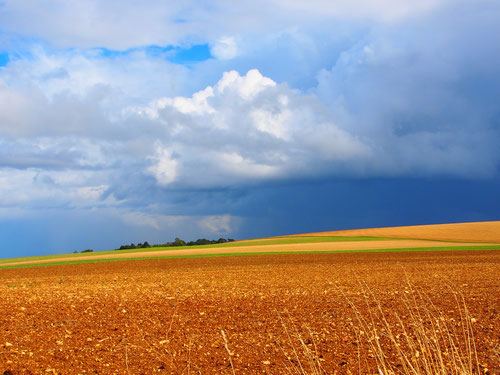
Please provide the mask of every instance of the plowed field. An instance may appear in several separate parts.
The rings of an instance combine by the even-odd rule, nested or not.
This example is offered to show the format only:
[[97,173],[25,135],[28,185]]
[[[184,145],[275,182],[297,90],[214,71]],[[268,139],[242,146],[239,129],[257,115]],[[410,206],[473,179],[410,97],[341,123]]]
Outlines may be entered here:
[[[357,319],[350,302],[362,317],[376,316],[377,302],[397,332],[394,312],[411,328],[414,323],[405,305],[415,297],[424,301],[416,308],[438,313],[461,343],[464,325],[472,327],[481,372],[498,373],[498,362],[500,315],[500,250],[479,251],[392,253],[300,254],[263,255],[210,258],[163,259],[51,266],[0,270],[0,374],[163,374],[282,374],[301,366],[310,374],[310,364],[319,365],[327,373],[376,373],[375,356],[367,340],[380,340],[389,361],[398,366],[398,357],[386,340],[388,333],[382,325],[379,329],[380,338],[373,338]],[[457,296],[464,299],[469,313],[465,315],[462,302],[455,300]],[[444,362],[450,362],[452,358],[444,356]],[[381,322],[376,319],[372,322],[376,326]],[[422,355],[409,352],[410,357]]]

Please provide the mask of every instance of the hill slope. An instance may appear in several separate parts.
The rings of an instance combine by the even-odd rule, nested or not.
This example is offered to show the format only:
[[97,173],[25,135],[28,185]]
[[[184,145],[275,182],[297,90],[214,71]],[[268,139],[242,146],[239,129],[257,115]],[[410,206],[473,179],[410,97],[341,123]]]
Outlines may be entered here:
[[0,268],[33,264],[44,264],[68,262],[78,263],[92,261],[125,260],[166,257],[186,257],[239,255],[273,253],[317,252],[416,251],[500,249],[500,221],[496,222],[485,222],[382,228],[378,228],[304,234],[254,240],[247,240],[215,245],[180,247],[155,248],[72,254],[64,254],[34,257],[4,259],[0,259]]
[[395,238],[422,239],[443,241],[486,242],[500,243],[500,221],[490,221],[486,222],[476,222],[447,224],[427,225],[392,227],[333,231],[294,235],[291,236],[360,236],[378,237]]

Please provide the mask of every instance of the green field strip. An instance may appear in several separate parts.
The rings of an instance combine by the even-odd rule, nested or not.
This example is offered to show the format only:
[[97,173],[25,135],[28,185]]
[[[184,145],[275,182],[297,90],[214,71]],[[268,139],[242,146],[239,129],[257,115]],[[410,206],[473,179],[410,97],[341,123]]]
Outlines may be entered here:
[[229,256],[269,255],[298,254],[334,254],[357,253],[369,253],[392,252],[427,252],[438,251],[442,252],[453,251],[482,250],[500,250],[500,245],[493,245],[489,246],[467,246],[445,247],[402,248],[378,249],[341,250],[309,251],[299,251],[253,252],[231,253],[181,255],[141,257],[119,258],[94,259],[70,261],[54,262],[26,264],[6,266],[0,266],[0,269],[26,268],[44,266],[51,266],[76,264],[97,263],[119,261],[148,260],[171,259],[194,258],[222,257]]
[[76,257],[92,257],[98,255],[106,255],[120,253],[136,253],[156,251],[175,250],[191,249],[210,248],[237,247],[250,246],[273,245],[286,244],[316,243],[325,242],[342,242],[382,240],[387,238],[371,237],[341,237],[337,236],[315,237],[304,236],[299,238],[277,238],[257,240],[248,240],[248,242],[232,242],[220,244],[186,246],[152,247],[141,249],[111,250],[107,251],[98,251],[86,253],[79,253],[59,254],[24,257],[10,258],[0,259],[0,264],[29,261],[57,259],[64,259]]

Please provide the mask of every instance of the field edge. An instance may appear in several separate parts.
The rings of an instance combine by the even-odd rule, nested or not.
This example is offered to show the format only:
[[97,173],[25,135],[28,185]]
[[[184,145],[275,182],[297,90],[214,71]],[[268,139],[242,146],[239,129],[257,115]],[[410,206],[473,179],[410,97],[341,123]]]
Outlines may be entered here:
[[193,254],[185,255],[158,256],[119,258],[89,259],[84,260],[37,263],[32,263],[9,265],[0,265],[0,270],[7,269],[27,268],[47,266],[72,265],[75,264],[101,263],[108,262],[146,260],[171,259],[203,258],[216,257],[244,256],[267,255],[316,254],[335,254],[358,253],[407,252],[438,252],[486,250],[492,250],[490,251],[500,250],[500,243],[499,245],[483,246],[467,246],[445,247],[431,247],[409,248],[366,249],[352,250],[331,250],[317,251],[313,250],[309,251],[280,251],[258,252],[224,253]]

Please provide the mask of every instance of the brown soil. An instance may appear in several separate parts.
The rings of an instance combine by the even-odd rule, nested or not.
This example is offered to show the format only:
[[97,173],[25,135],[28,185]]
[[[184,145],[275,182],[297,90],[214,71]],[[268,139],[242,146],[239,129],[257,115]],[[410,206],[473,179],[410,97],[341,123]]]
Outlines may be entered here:
[[131,258],[154,257],[223,254],[283,252],[328,251],[341,251],[408,248],[444,247],[463,246],[472,246],[495,245],[486,243],[440,242],[424,240],[376,240],[372,241],[321,242],[317,243],[291,244],[256,245],[252,246],[226,247],[213,248],[207,247],[201,247],[176,250],[172,249],[164,250],[147,251],[132,253],[121,253],[118,251],[112,254],[102,254],[104,255],[92,254],[86,256],[66,258],[48,259],[32,261],[27,261],[7,263],[2,263],[2,266],[12,266],[26,264],[39,264],[57,262],[89,260]]
[[[233,367],[236,374],[281,374],[298,363],[293,349],[307,368],[303,349],[296,338],[300,333],[306,347],[315,352],[322,367],[329,374],[359,373],[358,349],[360,345],[354,330],[358,325],[348,301],[352,301],[363,314],[369,314],[369,307],[376,308],[372,302],[365,304],[363,293],[370,289],[388,316],[397,311],[406,322],[410,321],[402,301],[413,294],[405,280],[409,280],[413,289],[423,292],[457,332],[461,332],[461,319],[454,292],[462,293],[470,313],[481,370],[499,371],[495,351],[499,349],[500,250],[468,252],[298,254],[203,258],[145,260],[0,270],[0,373],[25,374],[199,374],[233,374]],[[377,373],[373,366],[373,353],[362,350],[362,358],[367,360],[371,370],[362,367],[361,373]],[[221,331],[226,333],[232,364],[227,353]],[[394,352],[387,351],[388,359],[392,361]]]
[[380,228],[358,229],[352,230],[321,232],[297,235],[294,236],[366,236],[396,238],[408,238],[449,241],[489,242],[500,243],[500,221],[491,221],[489,222],[479,222],[448,224],[409,226]]

